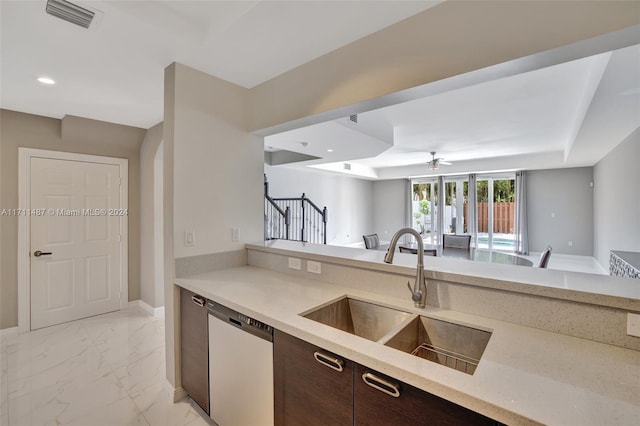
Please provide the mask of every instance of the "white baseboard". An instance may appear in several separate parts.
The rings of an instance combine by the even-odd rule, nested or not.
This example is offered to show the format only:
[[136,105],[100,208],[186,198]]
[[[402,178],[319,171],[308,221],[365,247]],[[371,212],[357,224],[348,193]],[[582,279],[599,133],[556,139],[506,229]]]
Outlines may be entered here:
[[170,399],[174,402],[180,401],[180,400],[184,399],[188,395],[186,391],[181,387],[175,388],[169,381],[165,381],[164,387],[167,392],[168,392]]
[[129,308],[136,308],[141,310],[155,317],[164,317],[164,306],[154,308],[145,302],[139,299],[139,300],[130,301],[128,305]]
[[147,312],[142,305],[142,301],[140,300],[135,300],[133,301],[129,301],[128,304],[128,309],[134,309],[141,310],[145,312]]
[[1,329],[0,331],[0,335],[1,337],[5,337],[9,335],[16,334],[18,333],[18,327],[10,327],[12,328]]

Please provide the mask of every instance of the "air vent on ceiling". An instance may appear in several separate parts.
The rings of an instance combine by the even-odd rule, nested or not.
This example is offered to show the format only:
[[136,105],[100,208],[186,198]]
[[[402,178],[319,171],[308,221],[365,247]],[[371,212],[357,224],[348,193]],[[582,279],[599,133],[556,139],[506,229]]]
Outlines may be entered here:
[[349,120],[352,122],[357,124],[358,122],[358,116],[357,114],[353,114],[349,116]]
[[346,170],[351,170],[351,164],[349,163],[343,163],[343,169]]
[[95,12],[86,9],[70,2],[63,0],[47,0],[46,12],[51,15],[88,29],[95,15]]

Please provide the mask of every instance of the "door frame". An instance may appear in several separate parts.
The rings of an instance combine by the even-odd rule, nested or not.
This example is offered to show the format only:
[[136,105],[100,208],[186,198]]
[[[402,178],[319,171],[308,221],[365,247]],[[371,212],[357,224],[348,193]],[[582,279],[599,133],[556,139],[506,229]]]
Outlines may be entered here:
[[[119,195],[121,209],[128,209],[128,159],[55,151],[18,147],[19,162],[18,169],[18,209],[30,210],[31,184],[31,158],[39,158],[85,162],[103,164],[115,165],[119,167],[120,188]],[[18,216],[18,332],[23,333],[31,330],[30,313],[31,309],[30,252],[30,216],[23,214]],[[128,305],[128,216],[119,216],[121,233],[121,265],[120,310],[125,309]]]

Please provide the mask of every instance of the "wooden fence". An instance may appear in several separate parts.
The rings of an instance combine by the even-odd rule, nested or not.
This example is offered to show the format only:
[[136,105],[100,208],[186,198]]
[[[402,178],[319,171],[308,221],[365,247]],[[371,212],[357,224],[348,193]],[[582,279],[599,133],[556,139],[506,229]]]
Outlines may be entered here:
[[[505,233],[510,234],[514,233],[515,223],[515,213],[514,215],[515,206],[515,202],[495,202],[493,205],[493,233]],[[483,202],[478,202],[478,227],[477,232],[482,233],[488,232],[488,215],[489,203]],[[464,223],[468,223],[468,213],[467,202],[464,205]]]

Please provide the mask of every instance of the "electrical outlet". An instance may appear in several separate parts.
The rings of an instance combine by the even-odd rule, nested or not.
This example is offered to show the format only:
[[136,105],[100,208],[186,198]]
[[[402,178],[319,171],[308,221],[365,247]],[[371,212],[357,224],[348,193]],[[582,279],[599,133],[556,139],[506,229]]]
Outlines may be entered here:
[[191,230],[192,231],[185,231],[184,237],[185,239],[185,246],[194,246],[195,242],[195,231]]
[[301,270],[301,261],[299,258],[295,258],[289,257],[288,260],[288,267],[291,269],[297,270]]
[[317,274],[321,274],[321,263],[319,262],[311,261],[307,261],[307,271],[311,273]]
[[640,314],[627,313],[627,334],[631,336],[640,337]]
[[573,247],[573,241],[568,241],[568,245],[569,247]]

